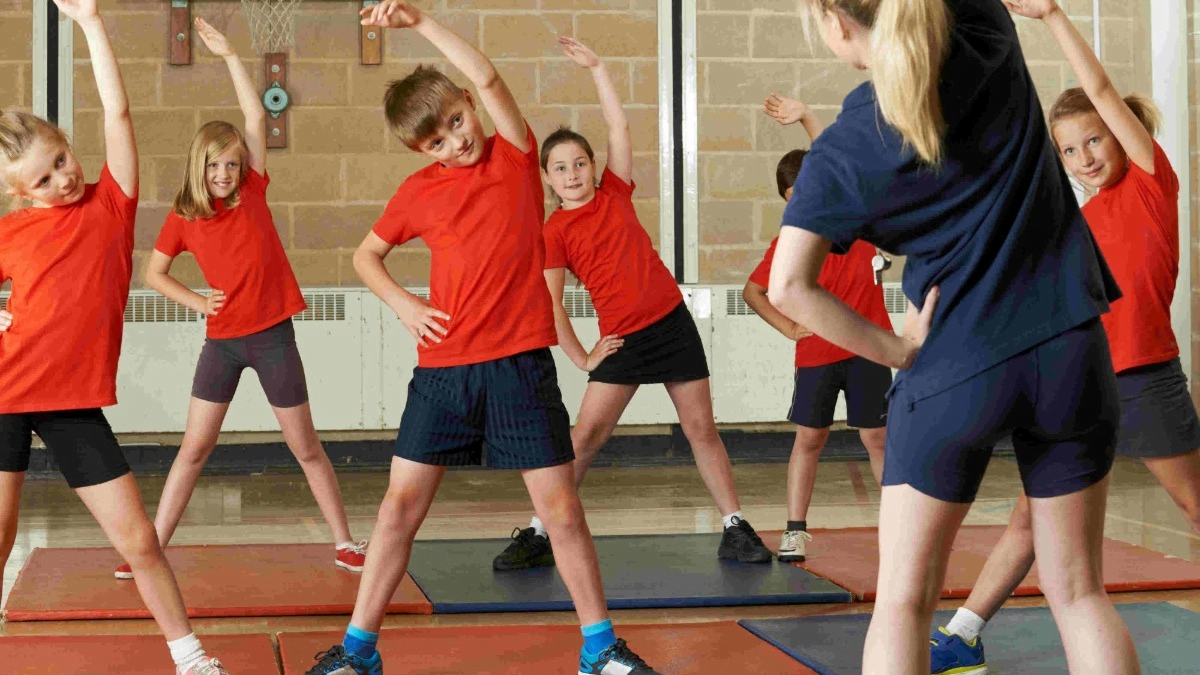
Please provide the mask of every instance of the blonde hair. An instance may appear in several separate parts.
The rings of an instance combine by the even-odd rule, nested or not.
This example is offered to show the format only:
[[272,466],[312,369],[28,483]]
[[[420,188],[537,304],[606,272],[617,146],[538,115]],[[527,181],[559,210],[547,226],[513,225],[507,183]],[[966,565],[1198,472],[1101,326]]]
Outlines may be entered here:
[[[224,153],[232,147],[240,147],[241,159],[239,186],[244,182],[248,168],[249,152],[242,133],[229,122],[213,121],[202,126],[192,141],[181,187],[174,200],[173,209],[175,213],[189,221],[212,217],[215,212],[207,186],[207,164],[211,159]],[[240,190],[236,190],[225,202],[228,208],[236,207],[240,200]]]
[[[1095,106],[1082,88],[1076,87],[1064,90],[1051,106],[1048,121],[1052,138],[1055,126],[1065,119],[1083,114],[1097,113]],[[1137,94],[1125,96],[1123,100],[1151,136],[1156,136],[1161,124],[1161,115],[1156,105],[1149,99]]]
[[40,137],[59,141],[64,145],[69,147],[69,142],[64,131],[56,125],[33,114],[16,111],[0,111],[0,154],[3,158],[4,164],[0,177],[6,181],[8,169],[11,165],[20,161]]
[[384,108],[388,124],[393,133],[410,149],[417,150],[419,143],[433,134],[440,124],[442,115],[447,106],[464,98],[463,90],[444,74],[430,67],[421,65],[403,79],[390,82],[384,98]]
[[946,126],[938,86],[942,68],[948,56],[952,18],[944,0],[808,0],[814,13],[839,12],[870,31],[870,49],[873,87],[884,119],[901,134],[906,147],[912,147],[920,158],[930,164],[939,164],[942,158]]

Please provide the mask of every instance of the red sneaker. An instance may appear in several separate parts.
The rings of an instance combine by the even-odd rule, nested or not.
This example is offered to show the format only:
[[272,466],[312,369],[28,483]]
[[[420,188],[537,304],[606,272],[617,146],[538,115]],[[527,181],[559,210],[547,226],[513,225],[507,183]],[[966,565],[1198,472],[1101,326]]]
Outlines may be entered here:
[[132,580],[134,577],[130,565],[126,564],[122,564],[115,570],[114,575],[116,579],[123,580]]
[[357,544],[350,544],[337,548],[336,553],[335,564],[338,566],[353,572],[361,572],[365,563],[366,550],[369,542],[365,540]]

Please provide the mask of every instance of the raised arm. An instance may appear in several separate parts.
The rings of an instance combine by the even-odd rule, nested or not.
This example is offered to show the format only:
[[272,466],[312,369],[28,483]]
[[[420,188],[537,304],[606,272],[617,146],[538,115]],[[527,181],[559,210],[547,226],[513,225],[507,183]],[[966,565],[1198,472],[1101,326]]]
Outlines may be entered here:
[[594,80],[607,128],[607,168],[626,183],[632,183],[633,158],[629,124],[620,97],[605,65],[591,49],[574,39],[566,36],[558,36],[557,40],[562,46],[565,55],[577,64],[589,70]]
[[240,107],[245,118],[244,135],[249,151],[249,165],[257,174],[264,175],[267,150],[266,121],[267,114],[258,95],[253,82],[244,64],[223,35],[200,17],[195,22],[196,32],[214,55],[222,58],[228,67],[235,89]]
[[1067,15],[1054,0],[1023,0],[1016,2],[1004,1],[1010,11],[1029,18],[1042,20],[1051,31],[1076,75],[1082,88],[1131,161],[1148,173],[1154,175],[1154,142],[1152,137],[1123,99],[1094,53]]
[[748,280],[743,288],[743,298],[751,309],[769,325],[790,340],[796,341],[812,335],[806,328],[784,315],[772,305],[768,297],[767,288]]
[[834,344],[870,360],[890,367],[904,369],[910,367],[929,330],[937,300],[937,288],[932,289],[920,313],[920,322],[910,327],[906,322],[906,335],[900,337],[877,326],[860,315],[818,283],[819,273],[832,245],[829,240],[800,228],[785,226],[781,230],[770,275],[769,292],[771,303],[788,318],[807,327],[814,333]]
[[132,197],[136,194],[139,178],[137,149],[128,100],[120,70],[105,27],[97,9],[96,0],[54,0],[60,11],[80,25],[89,48],[92,67],[104,115],[104,133],[106,153],[106,163],[113,178],[127,196]]
[[466,76],[477,89],[482,103],[489,113],[497,132],[521,152],[527,152],[532,149],[529,142],[525,120],[511,91],[489,59],[464,39],[422,12],[411,4],[402,0],[385,0],[378,4],[360,11],[361,24],[386,28],[411,28],[427,39],[459,70]]
[[773,92],[764,100],[764,112],[782,125],[788,125],[800,122],[811,140],[815,140],[824,130],[824,125],[808,106],[799,100],[782,97]]
[[384,265],[384,260],[394,246],[371,231],[360,245],[353,257],[354,269],[367,287],[395,313],[421,347],[428,347],[432,343],[440,343],[448,332],[447,323],[451,318],[448,314],[432,307],[429,303],[397,284]]
[[544,274],[552,299],[556,333],[560,347],[576,367],[586,372],[590,372],[623,345],[623,339],[615,335],[603,336],[590,353],[585,349],[574,330],[563,304],[563,298],[565,287],[565,268],[560,267],[545,270]]

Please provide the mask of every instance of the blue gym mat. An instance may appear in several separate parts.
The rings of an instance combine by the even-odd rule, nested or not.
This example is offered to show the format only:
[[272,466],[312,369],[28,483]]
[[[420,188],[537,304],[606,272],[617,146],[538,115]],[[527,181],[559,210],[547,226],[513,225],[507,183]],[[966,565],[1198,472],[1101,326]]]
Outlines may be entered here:
[[[822,675],[849,675],[862,673],[862,651],[870,617],[869,613],[770,620],[742,620],[740,625]],[[1066,660],[1055,624],[1048,608],[1003,609],[988,625],[983,635],[985,652],[990,675],[1060,675],[1067,672]],[[1200,615],[1166,603],[1116,604],[1137,647],[1143,675],[1195,675],[1200,669]],[[935,625],[945,625],[954,614],[950,610],[936,613]]]
[[[730,606],[852,602],[850,592],[793,565],[777,563],[747,564],[717,560],[716,551],[721,535],[711,534],[596,537],[596,543],[609,608],[617,609]],[[511,541],[497,540],[416,541],[408,572],[433,605],[435,613],[558,611],[574,609],[567,591],[554,568],[499,572],[492,570],[492,561]]]

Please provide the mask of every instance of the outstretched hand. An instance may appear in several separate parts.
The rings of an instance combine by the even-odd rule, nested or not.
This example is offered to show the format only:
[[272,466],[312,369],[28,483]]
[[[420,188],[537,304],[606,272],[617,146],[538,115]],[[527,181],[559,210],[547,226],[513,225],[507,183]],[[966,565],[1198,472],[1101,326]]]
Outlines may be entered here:
[[764,100],[764,112],[769,116],[775,119],[782,125],[789,125],[799,121],[811,111],[806,104],[799,100],[782,97],[773,92]]
[[215,56],[222,57],[232,56],[235,52],[224,35],[201,18],[196,18],[194,24],[198,35],[204,43]]
[[413,28],[421,22],[423,15],[420,10],[404,0],[385,0],[378,4],[360,10],[361,24],[365,26],[373,26],[385,28]]
[[1043,19],[1052,14],[1060,9],[1055,0],[1003,0],[1005,6],[1012,12],[1021,16],[1033,19]]
[[600,64],[600,58],[589,48],[577,40],[567,36],[557,36],[557,40],[562,46],[565,55],[581,67],[592,68]]
[[69,18],[77,22],[98,16],[97,0],[54,0],[55,5],[57,6],[60,12]]

